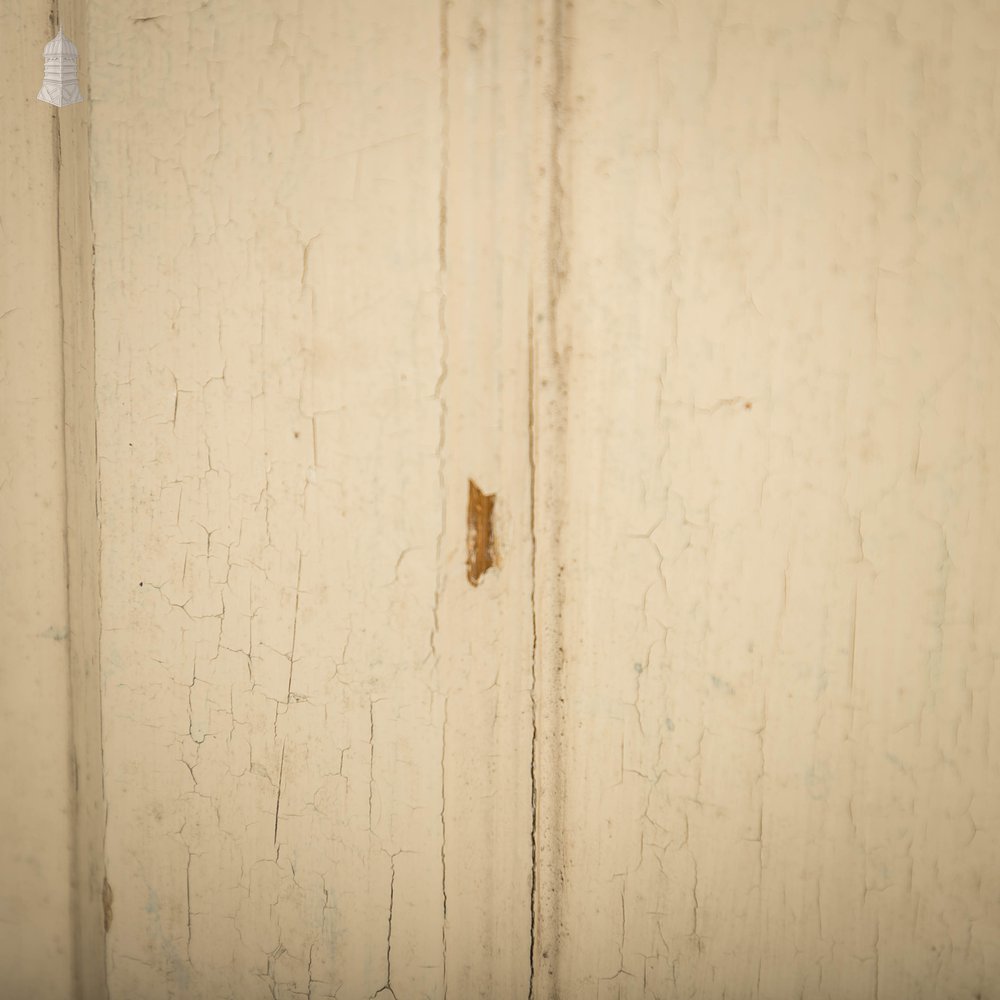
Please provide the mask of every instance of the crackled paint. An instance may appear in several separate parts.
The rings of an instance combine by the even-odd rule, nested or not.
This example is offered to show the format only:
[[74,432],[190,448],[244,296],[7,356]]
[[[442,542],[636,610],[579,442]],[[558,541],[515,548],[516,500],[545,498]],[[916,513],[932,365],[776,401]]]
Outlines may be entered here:
[[[1000,755],[991,734],[998,709],[1000,380],[996,75],[1000,12],[972,0],[790,0],[342,2],[145,3],[93,0],[65,6],[90,89],[36,205],[51,208],[58,183],[66,398],[73,749],[78,768],[75,904],[78,993],[91,998],[674,998],[985,999],[1000,981]],[[55,344],[47,342],[48,395],[30,405],[53,410]],[[55,858],[69,833],[50,827]],[[38,651],[60,646],[41,626]]]
[[[531,859],[531,630],[525,257],[530,256],[533,138],[522,114],[541,102],[530,6],[499,13],[490,45],[471,45],[472,10],[410,3],[316,3],[162,6],[90,3],[92,146],[102,587],[101,639],[108,880],[114,895],[107,949],[111,997],[311,997],[524,996],[529,982]],[[493,517],[511,556],[473,590],[465,577],[468,479],[500,497]]]
[[557,325],[566,410],[561,522],[563,750],[562,859],[553,993],[574,997],[988,998],[1000,985],[1000,756],[995,736],[1000,701],[997,555],[1000,550],[1000,329],[1000,174],[997,170],[999,7],[971,2],[695,2],[612,5],[591,0],[566,9],[558,239],[565,255]]

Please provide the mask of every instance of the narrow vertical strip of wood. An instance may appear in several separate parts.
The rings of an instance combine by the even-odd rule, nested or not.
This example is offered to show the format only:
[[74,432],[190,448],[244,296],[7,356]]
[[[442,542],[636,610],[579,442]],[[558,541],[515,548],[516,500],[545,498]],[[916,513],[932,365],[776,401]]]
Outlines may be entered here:
[[566,115],[569,71],[566,21],[571,7],[558,0],[539,5],[536,59],[543,68],[544,86],[536,101],[535,167],[538,183],[535,202],[536,254],[528,311],[530,402],[528,410],[532,504],[533,574],[532,597],[533,633],[532,699],[533,707],[532,765],[532,905],[531,998],[545,1000],[559,996],[559,974],[564,932],[562,913],[565,770],[564,672],[567,659],[562,630],[566,561],[561,536],[566,513],[565,476],[566,405],[570,350],[558,307],[568,264],[568,235],[565,231],[566,164],[562,138]]
[[437,621],[438,688],[447,698],[442,775],[447,939],[446,989],[448,997],[525,997],[529,991],[531,887],[531,501],[528,456],[530,436],[525,416],[529,401],[524,303],[529,295],[537,234],[534,217],[535,112],[544,87],[536,57],[535,3],[485,4],[471,0],[449,0],[442,52],[447,54],[443,216],[446,296],[442,334],[447,363],[442,369],[446,407],[443,432],[445,522]]
[[94,244],[91,219],[90,123],[91,106],[88,7],[85,0],[59,0],[52,19],[78,47],[83,102],[57,111],[59,283],[63,346],[64,441],[67,507],[66,550],[69,602],[69,645],[74,782],[72,811],[74,826],[74,973],[78,1000],[102,1000],[106,995],[105,936],[113,918],[112,888],[105,879],[104,850],[105,821],[100,676],[101,593],[96,430],[96,380],[94,334]]
[[72,818],[69,803],[72,793],[68,632],[64,533],[66,529],[61,324],[59,310],[57,137],[55,108],[36,100],[43,73],[43,47],[50,38],[51,3],[47,0],[29,0],[0,7],[0,31],[4,52],[0,67],[0,173],[0,456],[0,760],[0,842],[3,846],[0,873],[0,967],[3,971],[2,995],[13,997],[66,997],[72,994]]

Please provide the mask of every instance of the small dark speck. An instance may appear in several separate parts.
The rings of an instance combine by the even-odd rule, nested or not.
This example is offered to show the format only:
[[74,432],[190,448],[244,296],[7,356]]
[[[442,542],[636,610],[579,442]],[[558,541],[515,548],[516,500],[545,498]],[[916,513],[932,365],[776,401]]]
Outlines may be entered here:
[[299,439],[300,435],[300,432],[296,431],[293,434],[295,439]]
[[744,410],[748,410],[752,409],[752,402],[748,401],[744,403]]
[[141,580],[139,583],[139,587],[141,588],[143,587],[143,583]]

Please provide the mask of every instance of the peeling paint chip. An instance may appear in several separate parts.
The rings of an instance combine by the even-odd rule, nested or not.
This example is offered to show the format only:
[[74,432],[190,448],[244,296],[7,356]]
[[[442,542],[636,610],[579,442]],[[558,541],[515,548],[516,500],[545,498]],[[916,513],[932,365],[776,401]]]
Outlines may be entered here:
[[110,884],[105,876],[103,884],[102,897],[104,920],[104,928],[107,933],[111,925],[113,917],[113,893]]
[[489,495],[482,492],[474,481],[470,479],[467,524],[467,543],[468,549],[467,576],[471,585],[476,586],[487,570],[496,564],[493,518],[495,495]]

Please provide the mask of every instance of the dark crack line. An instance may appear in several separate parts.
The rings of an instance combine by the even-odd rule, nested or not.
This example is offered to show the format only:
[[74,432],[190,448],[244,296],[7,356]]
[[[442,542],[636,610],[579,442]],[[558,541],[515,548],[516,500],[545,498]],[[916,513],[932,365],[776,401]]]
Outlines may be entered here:
[[277,838],[279,819],[280,801],[282,789],[283,770],[285,755],[285,741],[282,742],[282,749],[277,786],[275,813],[274,834],[274,844],[277,845]]
[[538,669],[537,657],[538,643],[536,596],[536,568],[537,552],[536,525],[537,485],[535,451],[536,445],[534,400],[535,390],[535,363],[534,308],[533,291],[529,290],[528,309],[528,422],[529,439],[528,448],[530,505],[529,522],[531,549],[531,581],[530,588],[532,644],[531,667],[531,697],[532,713],[530,802],[531,806],[531,829],[530,833],[531,853],[529,940],[529,979],[528,1000],[534,999],[536,931],[536,912],[538,904],[538,783],[537,779],[538,759],[538,719],[537,715]]
[[[438,257],[439,283],[438,320],[441,355],[439,376],[435,393],[439,402],[438,476],[441,493],[442,517],[436,556],[438,578],[435,587],[431,649],[436,673],[440,659],[437,644],[440,603],[444,580],[442,563],[447,522],[447,485],[444,448],[448,414],[444,391],[448,370],[447,289],[447,205],[449,170],[450,119],[449,114],[449,7],[451,0],[440,0],[439,15],[440,82],[439,101],[440,125],[440,151]],[[445,775],[447,712],[446,697],[442,727],[441,789],[441,836],[442,926],[441,933],[443,998],[447,1000],[448,988],[447,942],[448,918],[446,853]]]

